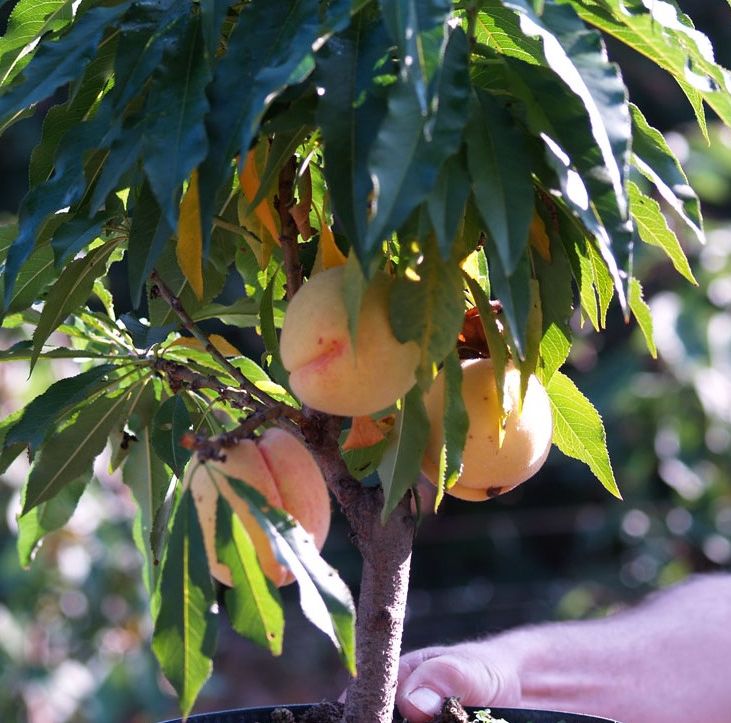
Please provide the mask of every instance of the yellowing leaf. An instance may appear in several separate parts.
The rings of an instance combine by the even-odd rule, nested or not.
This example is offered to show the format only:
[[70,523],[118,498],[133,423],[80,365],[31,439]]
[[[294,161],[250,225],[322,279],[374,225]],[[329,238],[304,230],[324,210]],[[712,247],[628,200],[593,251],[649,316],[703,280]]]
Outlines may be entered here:
[[544,222],[537,212],[534,212],[529,230],[529,238],[531,246],[535,249],[544,260],[549,263],[551,262],[550,244],[550,240],[548,236]]
[[[231,357],[242,356],[241,352],[223,337],[217,334],[211,334],[208,338],[213,347],[226,357]],[[180,346],[198,350],[205,351],[206,347],[202,342],[195,338],[189,337],[181,337],[172,342],[168,347]]]
[[202,268],[202,236],[200,206],[198,186],[198,174],[197,169],[192,173],[188,187],[181,201],[178,228],[178,238],[176,252],[179,267],[191,286],[198,299],[202,299],[204,291]]
[[325,220],[325,216],[324,209],[318,209],[317,206],[313,206],[319,221],[320,229],[320,236],[317,253],[313,267],[313,273],[335,267],[340,266],[345,264],[347,260],[346,256],[342,253],[336,244],[332,230]]
[[[240,175],[240,186],[246,199],[253,200],[258,192],[260,184],[259,169],[260,152],[257,147],[248,152],[245,165]],[[277,244],[279,246],[279,229],[274,219],[273,210],[269,199],[265,198],[253,209],[253,213]]]
[[370,416],[355,416],[352,421],[352,425],[342,446],[343,451],[366,448],[377,444],[385,439],[384,434],[377,422],[373,420]]

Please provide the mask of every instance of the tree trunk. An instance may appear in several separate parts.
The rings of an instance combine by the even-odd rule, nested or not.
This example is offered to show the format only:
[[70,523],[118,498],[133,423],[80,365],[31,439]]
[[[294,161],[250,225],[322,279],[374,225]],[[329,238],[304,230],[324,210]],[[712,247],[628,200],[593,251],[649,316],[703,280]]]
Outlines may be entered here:
[[302,430],[306,440],[353,531],[355,543],[362,555],[363,563],[356,629],[356,652],[357,676],[348,688],[343,723],[392,723],[399,661],[408,587],[412,546],[415,529],[415,522],[408,497],[401,501],[384,526],[381,522],[383,494],[381,489],[364,487],[349,474],[340,454],[337,442],[341,420],[307,410]]

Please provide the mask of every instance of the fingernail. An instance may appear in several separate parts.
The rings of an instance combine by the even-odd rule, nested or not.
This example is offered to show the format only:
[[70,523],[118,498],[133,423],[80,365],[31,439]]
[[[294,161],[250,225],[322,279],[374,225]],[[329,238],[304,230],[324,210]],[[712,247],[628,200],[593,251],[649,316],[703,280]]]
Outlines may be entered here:
[[409,702],[420,711],[426,715],[433,715],[439,712],[441,708],[443,700],[443,696],[431,689],[424,687],[420,687],[411,692],[407,697]]

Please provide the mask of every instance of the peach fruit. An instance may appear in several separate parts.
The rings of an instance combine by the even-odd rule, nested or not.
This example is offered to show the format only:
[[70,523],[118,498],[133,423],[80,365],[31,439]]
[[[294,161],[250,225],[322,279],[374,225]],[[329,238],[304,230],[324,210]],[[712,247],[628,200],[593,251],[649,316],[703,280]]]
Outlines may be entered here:
[[375,275],[364,294],[359,317],[355,345],[351,343],[346,306],[343,297],[344,268],[340,266],[318,273],[311,277],[293,297],[286,313],[280,341],[280,348],[283,364],[290,373],[289,382],[293,391],[305,405],[327,413],[344,416],[361,416],[375,413],[391,405],[415,384],[415,372],[419,359],[419,348],[414,342],[401,343],[395,338],[390,324],[388,300],[392,279],[382,271]]
[[256,521],[246,502],[237,495],[226,476],[242,480],[260,492],[272,506],[285,510],[311,534],[318,549],[322,548],[328,532],[331,512],[328,491],[322,474],[310,451],[291,434],[277,428],[269,428],[256,440],[243,440],[235,446],[225,450],[226,460],[222,462],[213,461],[202,463],[192,460],[186,471],[184,482],[190,486],[203,534],[205,548],[212,576],[227,585],[232,586],[231,571],[216,558],[216,510],[219,493],[225,498],[243,524],[254,545],[260,565],[266,576],[277,586],[288,584],[294,579],[290,572],[277,561],[266,534]]
[[[456,484],[446,492],[461,499],[480,501],[508,491],[534,475],[544,463],[550,449],[552,438],[552,417],[549,399],[544,388],[535,376],[531,376],[521,410],[519,412],[520,372],[511,365],[506,368],[504,394],[507,417],[505,421],[503,443],[499,445],[500,412],[494,368],[491,359],[473,359],[462,362],[463,377],[462,392],[469,420],[469,425],[463,457],[463,471]],[[422,471],[435,485],[438,479],[439,460],[444,438],[444,399],[445,387],[444,374],[440,371],[424,400],[431,427]]]

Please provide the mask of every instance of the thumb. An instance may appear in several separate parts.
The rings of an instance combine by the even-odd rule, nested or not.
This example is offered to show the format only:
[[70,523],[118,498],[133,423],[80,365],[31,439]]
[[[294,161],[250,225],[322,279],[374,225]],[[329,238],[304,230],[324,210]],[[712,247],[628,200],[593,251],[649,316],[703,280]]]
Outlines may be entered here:
[[397,704],[403,717],[415,723],[422,723],[429,720],[440,711],[445,698],[458,697],[464,705],[480,706],[498,703],[511,704],[520,696],[517,681],[509,684],[499,669],[487,666],[477,655],[464,651],[453,650],[428,659],[413,668],[410,674],[401,681],[397,695]]

